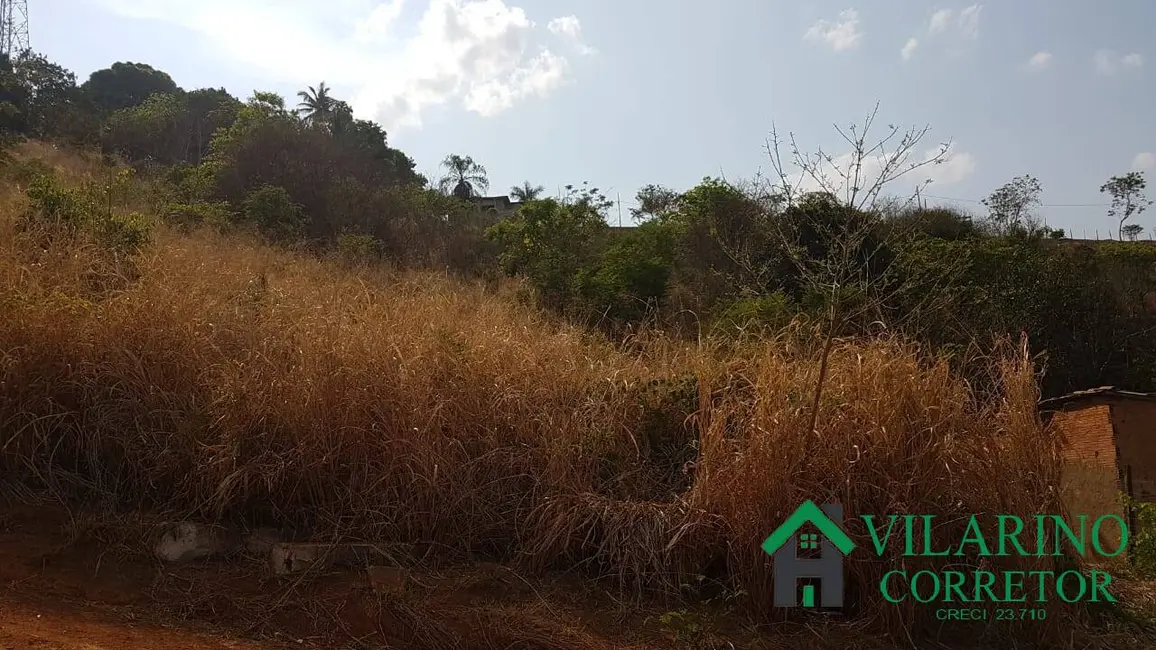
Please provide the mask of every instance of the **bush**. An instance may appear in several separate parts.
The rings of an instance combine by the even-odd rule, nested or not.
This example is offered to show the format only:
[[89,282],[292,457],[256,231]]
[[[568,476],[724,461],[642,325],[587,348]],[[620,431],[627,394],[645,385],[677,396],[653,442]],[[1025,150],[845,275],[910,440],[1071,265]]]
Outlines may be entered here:
[[45,225],[58,225],[70,228],[78,228],[84,225],[97,210],[97,204],[86,193],[66,187],[52,176],[40,175],[33,178],[26,192],[29,202],[29,208],[24,215],[24,221]]
[[739,332],[747,332],[760,333],[778,330],[787,325],[797,314],[797,309],[785,294],[778,292],[773,294],[733,302],[716,317],[712,325],[713,331],[717,334],[733,334]]
[[299,239],[303,236],[306,221],[300,206],[293,203],[287,191],[280,186],[264,185],[249,193],[243,201],[241,211],[243,219],[256,225],[261,231],[274,239],[284,241]]
[[171,203],[165,207],[164,214],[166,219],[180,227],[187,228],[202,225],[208,226],[218,230],[223,230],[234,221],[235,215],[227,202],[194,201],[189,203]]
[[344,233],[339,236],[337,244],[337,251],[339,259],[348,264],[363,264],[375,262],[381,259],[383,249],[381,242],[371,235]]
[[121,254],[133,254],[148,244],[151,238],[151,221],[147,216],[137,212],[125,214],[116,213],[94,220],[94,231],[99,241],[111,250]]

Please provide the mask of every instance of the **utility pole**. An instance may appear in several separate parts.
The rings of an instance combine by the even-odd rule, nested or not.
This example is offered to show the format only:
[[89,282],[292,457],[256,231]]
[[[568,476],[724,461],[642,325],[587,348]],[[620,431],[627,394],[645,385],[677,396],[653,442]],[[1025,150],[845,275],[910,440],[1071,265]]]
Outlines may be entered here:
[[616,192],[618,211],[618,225],[620,229],[622,226],[622,216],[621,205],[620,192]]

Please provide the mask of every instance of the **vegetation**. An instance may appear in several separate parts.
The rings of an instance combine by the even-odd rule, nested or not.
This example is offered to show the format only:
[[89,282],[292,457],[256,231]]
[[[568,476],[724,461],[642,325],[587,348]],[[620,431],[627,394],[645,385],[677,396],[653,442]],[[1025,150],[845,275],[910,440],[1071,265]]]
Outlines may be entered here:
[[[787,616],[770,606],[768,563],[758,544],[802,498],[837,498],[852,512],[920,511],[955,521],[972,512],[1057,512],[1057,440],[1036,417],[1038,397],[1104,384],[1156,391],[1156,248],[1136,242],[1076,244],[1037,224],[1040,181],[1021,175],[988,196],[982,217],[892,199],[893,182],[943,160],[948,146],[924,160],[926,127],[872,134],[875,116],[839,132],[852,150],[849,163],[773,138],[768,150],[777,176],[740,182],[711,177],[684,191],[651,185],[638,192],[637,227],[623,234],[607,226],[608,198],[586,181],[551,199],[529,181],[514,189],[517,213],[500,219],[473,202],[490,188],[486,168],[466,154],[446,156],[441,179],[426,179],[374,121],[358,120],[324,82],[301,92],[295,109],[276,93],[256,92],[244,102],[219,89],[181,90],[166,73],[138,63],[117,63],[78,86],[73,75],[36,54],[0,62],[0,129],[5,139],[5,213],[0,221],[0,424],[0,477],[61,497],[208,518],[296,526],[326,538],[346,536],[435,546],[443,561],[485,554],[535,570],[574,569],[634,595],[688,597],[684,584],[718,584],[764,622]],[[940,629],[933,609],[885,603],[875,589],[886,563],[865,561],[848,569],[853,616],[911,641]],[[1123,239],[1147,206],[1142,175],[1128,174],[1105,183]],[[682,612],[661,620],[682,643],[701,643],[714,632]],[[1049,623],[998,629],[991,634],[1057,639],[1071,632]],[[1065,622],[1084,622],[1086,612],[1051,604]],[[1005,568],[1037,569],[1022,558],[999,557]],[[865,162],[882,158],[879,176],[867,178]]]

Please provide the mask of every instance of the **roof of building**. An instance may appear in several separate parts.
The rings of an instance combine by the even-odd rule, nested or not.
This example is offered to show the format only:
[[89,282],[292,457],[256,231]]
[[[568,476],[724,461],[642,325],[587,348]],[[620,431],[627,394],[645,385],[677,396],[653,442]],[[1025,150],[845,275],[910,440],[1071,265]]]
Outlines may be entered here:
[[1083,399],[1100,398],[1107,398],[1130,399],[1149,401],[1156,401],[1156,393],[1147,393],[1124,390],[1109,386],[1095,388],[1074,392],[1064,395],[1039,401],[1039,407],[1057,407],[1063,404]]

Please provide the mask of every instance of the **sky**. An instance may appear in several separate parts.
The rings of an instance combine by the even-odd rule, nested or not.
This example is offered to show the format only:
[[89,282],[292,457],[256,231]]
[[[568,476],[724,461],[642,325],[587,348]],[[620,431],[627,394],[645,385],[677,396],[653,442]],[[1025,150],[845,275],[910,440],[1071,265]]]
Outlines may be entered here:
[[[144,62],[166,71],[183,88],[222,87],[244,100],[255,90],[277,91],[293,101],[298,90],[324,81],[361,116],[385,125],[391,143],[414,158],[421,173],[437,178],[439,161],[449,152],[470,155],[489,170],[491,195],[528,180],[556,193],[561,186],[589,181],[621,204],[625,225],[638,188],[651,183],[687,190],[707,175],[739,180],[772,170],[765,146],[772,127],[810,152],[820,147],[839,161],[849,150],[834,127],[860,123],[878,102],[878,119],[871,135],[884,136],[888,126],[931,128],[909,159],[921,162],[943,142],[951,142],[946,162],[917,169],[888,188],[903,197],[929,177],[923,200],[985,213],[979,201],[1011,178],[1030,173],[1043,185],[1041,217],[1075,237],[1105,238],[1117,228],[1098,189],[1109,177],[1135,170],[1156,182],[1156,57],[1150,31],[1156,23],[1156,3],[1149,0],[963,2],[935,4],[913,0],[716,0],[582,0],[29,0],[31,47],[74,71],[80,80],[116,61]],[[1156,208],[1136,221],[1156,236]]]

